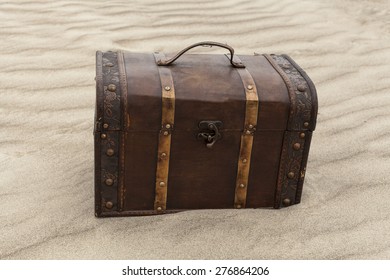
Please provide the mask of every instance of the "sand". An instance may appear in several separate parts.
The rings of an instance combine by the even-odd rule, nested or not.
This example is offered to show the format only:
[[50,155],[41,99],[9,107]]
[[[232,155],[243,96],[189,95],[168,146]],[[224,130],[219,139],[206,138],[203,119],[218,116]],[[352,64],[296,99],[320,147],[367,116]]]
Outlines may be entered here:
[[[0,259],[301,259],[390,259],[390,75],[390,1],[270,1],[225,0],[205,1],[119,1],[26,1],[0,1],[0,128]],[[319,102],[318,124],[313,139],[301,205],[281,210],[201,210],[161,216],[107,219],[96,219],[93,214],[93,139],[92,135],[95,95],[95,50],[119,49],[138,52],[164,51],[172,52],[204,39],[231,44],[239,54],[266,53],[288,53],[305,69],[317,86]],[[215,48],[200,51],[224,53]]]

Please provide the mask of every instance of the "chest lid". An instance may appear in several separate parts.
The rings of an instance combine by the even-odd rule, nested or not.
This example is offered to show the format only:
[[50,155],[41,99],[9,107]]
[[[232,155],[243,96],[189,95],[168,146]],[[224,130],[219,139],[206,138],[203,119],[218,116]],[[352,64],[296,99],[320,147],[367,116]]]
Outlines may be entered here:
[[[310,104],[303,99],[311,100],[314,93],[295,66],[287,57],[263,55],[244,55],[236,56],[230,61],[225,55],[199,54],[186,54],[170,65],[158,65],[158,60],[165,59],[162,53],[149,54],[124,52],[98,52],[97,71],[97,88],[101,93],[97,101],[103,106],[97,106],[97,116],[101,116],[101,124],[110,130],[143,131],[159,131],[167,124],[176,131],[199,130],[202,121],[218,121],[220,130],[243,131],[248,102],[248,91],[254,91],[257,96],[257,117],[256,130],[314,130],[313,115],[316,114]],[[164,121],[164,107],[167,112],[171,112],[170,120]],[[238,59],[246,68],[233,66]],[[301,80],[290,78],[294,71]],[[296,97],[298,92],[304,95],[302,100]],[[241,76],[244,72],[248,73],[250,78]],[[299,89],[298,83],[305,85]]]

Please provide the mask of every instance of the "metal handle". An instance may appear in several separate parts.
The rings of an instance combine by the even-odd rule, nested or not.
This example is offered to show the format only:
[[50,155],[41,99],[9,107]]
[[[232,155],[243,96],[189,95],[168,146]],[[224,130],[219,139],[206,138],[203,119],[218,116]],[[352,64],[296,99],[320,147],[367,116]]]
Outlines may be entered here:
[[189,46],[178,53],[173,57],[169,59],[165,60],[158,60],[157,63],[158,66],[168,66],[171,64],[187,51],[195,47],[199,46],[208,47],[217,46],[229,50],[230,54],[230,62],[233,67],[240,68],[245,68],[245,65],[241,62],[237,62],[233,60],[234,56],[234,49],[230,46],[229,45],[216,42],[208,41],[203,41],[205,42],[200,42]]

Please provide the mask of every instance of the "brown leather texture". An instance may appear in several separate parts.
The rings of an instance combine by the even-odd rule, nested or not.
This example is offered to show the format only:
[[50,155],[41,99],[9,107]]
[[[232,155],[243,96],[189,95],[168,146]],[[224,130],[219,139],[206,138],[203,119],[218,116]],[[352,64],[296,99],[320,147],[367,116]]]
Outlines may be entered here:
[[[245,68],[235,68],[225,55],[197,54],[185,54],[169,65],[158,65],[156,58],[162,54],[119,52],[97,52],[95,136],[95,215],[100,217],[162,214],[194,209],[247,208],[272,207],[278,208],[300,203],[312,133],[315,128],[317,112],[317,97],[314,85],[307,75],[290,57],[283,55],[237,55],[233,61],[241,61]],[[247,83],[252,84],[258,99],[257,122],[251,132],[251,141],[242,141],[248,129],[248,94]],[[220,136],[209,149],[204,138],[198,137],[201,131],[199,124],[203,121],[218,121],[222,123],[218,130]],[[166,78],[162,78],[161,69],[170,74],[173,82],[168,89],[174,91],[174,110],[167,110],[163,97]],[[245,178],[246,182],[241,189],[237,170],[245,170],[240,164],[250,166]],[[175,112],[167,129],[164,119],[168,112]],[[241,150],[250,144],[250,157],[240,156]],[[169,148],[162,138],[168,129],[170,138]],[[247,71],[250,82],[245,81],[239,71]],[[159,176],[159,169],[169,177],[162,180]],[[164,201],[161,208],[156,203],[161,197]],[[241,207],[237,207],[237,197]],[[168,166],[163,162],[168,159]],[[164,54],[168,58],[173,55]]]

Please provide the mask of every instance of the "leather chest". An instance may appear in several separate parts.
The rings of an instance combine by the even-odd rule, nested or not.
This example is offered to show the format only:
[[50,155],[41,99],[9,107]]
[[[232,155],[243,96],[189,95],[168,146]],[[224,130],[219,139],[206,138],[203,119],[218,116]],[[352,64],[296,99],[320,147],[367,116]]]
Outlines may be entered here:
[[[304,71],[288,55],[235,55],[231,46],[213,42],[202,42],[188,47],[173,57],[162,53],[96,52],[96,106],[94,135],[95,147],[95,212],[98,217],[160,214],[195,209],[286,207],[300,202],[311,138],[316,125],[317,107],[317,97],[314,85]],[[226,55],[184,53],[195,46],[207,46],[222,47],[230,52]]]

